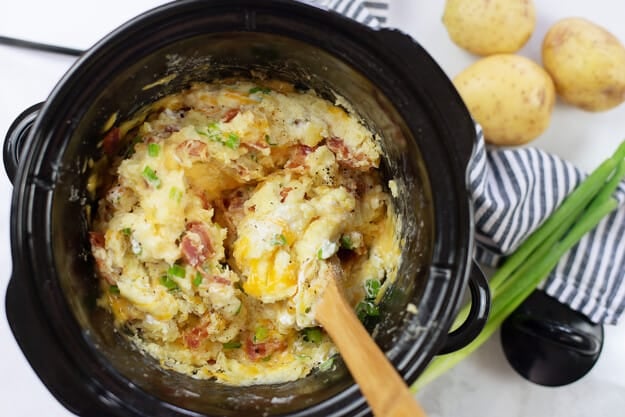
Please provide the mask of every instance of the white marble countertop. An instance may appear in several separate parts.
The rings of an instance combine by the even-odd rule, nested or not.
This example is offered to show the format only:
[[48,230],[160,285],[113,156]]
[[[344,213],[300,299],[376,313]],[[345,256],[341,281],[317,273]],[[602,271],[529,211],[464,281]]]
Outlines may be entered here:
[[[418,396],[431,417],[560,416],[572,417],[583,416],[621,417],[625,406],[625,321],[619,325],[606,327],[605,345],[599,361],[589,374],[576,383],[561,388],[545,388],[526,382],[509,367],[500,348],[498,337],[494,337],[476,353],[453,370],[424,389]],[[10,36],[80,48],[86,48],[118,25],[144,10],[164,2],[157,0],[109,0],[105,2],[69,0],[46,2],[39,0],[20,0],[2,8],[0,15],[0,35]],[[25,417],[67,417],[72,416],[45,389],[27,363],[10,332],[4,311],[6,287],[11,273],[11,262],[9,232],[11,185],[2,171],[0,178],[0,324],[0,416]],[[625,135],[625,104],[608,112],[596,114],[586,113],[558,103],[549,129],[533,144],[564,157],[586,170],[592,169],[611,152]],[[43,101],[74,60],[68,57],[0,46],[0,139],[4,136],[10,124],[21,111],[32,104]],[[415,37],[430,53],[451,77],[476,59],[451,43],[441,22],[444,0],[393,0],[389,25],[400,28]],[[562,17],[583,16],[604,26],[625,42],[625,27],[622,23],[625,7],[622,2],[611,0],[541,0],[537,2],[538,22],[534,35],[521,53],[540,62],[540,43],[549,25]]]

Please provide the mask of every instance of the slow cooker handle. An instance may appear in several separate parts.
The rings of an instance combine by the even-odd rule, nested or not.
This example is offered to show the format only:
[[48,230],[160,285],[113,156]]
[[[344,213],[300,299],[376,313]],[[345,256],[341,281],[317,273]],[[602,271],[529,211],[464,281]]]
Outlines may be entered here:
[[38,103],[24,110],[14,121],[9,128],[5,138],[3,150],[3,157],[5,170],[9,179],[12,184],[19,166],[19,162],[26,143],[26,140],[43,104],[44,103]]
[[480,267],[474,261],[473,263],[469,279],[469,287],[471,295],[471,306],[469,314],[466,320],[455,330],[448,334],[445,343],[437,354],[445,354],[453,352],[463,348],[476,338],[484,327],[489,314],[491,297],[488,282]]

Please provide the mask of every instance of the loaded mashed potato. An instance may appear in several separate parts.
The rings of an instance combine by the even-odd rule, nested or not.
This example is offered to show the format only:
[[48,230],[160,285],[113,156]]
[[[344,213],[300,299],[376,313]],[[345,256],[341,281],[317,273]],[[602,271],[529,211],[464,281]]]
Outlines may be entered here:
[[109,130],[102,144],[109,172],[95,174],[91,186],[103,190],[89,237],[103,292],[98,304],[111,312],[117,325],[138,348],[159,360],[163,366],[197,378],[213,378],[225,384],[238,385],[285,382],[301,378],[316,367],[326,367],[336,350],[329,338],[315,321],[315,305],[325,285],[320,269],[329,258],[338,257],[344,273],[339,285],[361,316],[377,315],[376,296],[395,276],[400,252],[390,198],[383,189],[377,169],[381,152],[373,136],[353,115],[310,92],[297,91],[289,84],[276,81],[249,82],[233,81],[216,84],[196,84],[181,93],[166,97],[138,113],[137,117]]

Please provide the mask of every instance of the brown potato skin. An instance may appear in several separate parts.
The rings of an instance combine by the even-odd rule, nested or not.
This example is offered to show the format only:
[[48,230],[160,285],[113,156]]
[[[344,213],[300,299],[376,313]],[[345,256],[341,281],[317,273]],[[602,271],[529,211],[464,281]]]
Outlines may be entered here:
[[516,52],[526,43],[535,29],[536,19],[536,14],[533,0],[447,0],[442,20],[452,41],[464,49],[475,54],[483,56],[495,54]]
[[551,78],[539,65],[527,58],[511,54],[501,54],[483,58],[468,67],[455,77],[453,82],[459,92],[472,116],[483,128],[485,139],[488,143],[503,146],[513,146],[525,144],[537,138],[549,125],[555,101],[555,89]]
[[554,81],[557,92],[564,101],[582,109],[595,112],[611,109],[625,101],[625,47],[616,37],[603,28],[583,18],[567,18],[559,21],[552,26],[544,37],[542,47],[542,62]]

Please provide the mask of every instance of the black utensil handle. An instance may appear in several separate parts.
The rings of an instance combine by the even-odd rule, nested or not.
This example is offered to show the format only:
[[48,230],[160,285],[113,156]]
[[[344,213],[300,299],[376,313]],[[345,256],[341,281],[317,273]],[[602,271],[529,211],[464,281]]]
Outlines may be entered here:
[[12,184],[19,166],[19,162],[31,129],[38,115],[43,103],[38,103],[24,110],[14,121],[9,128],[5,138],[3,150],[3,157],[5,170],[9,179]]
[[585,355],[589,356],[596,355],[601,351],[602,344],[591,334],[586,333],[569,325],[552,320],[531,318],[517,320],[516,326],[517,330],[538,338],[543,339],[563,347],[577,352],[581,355]]
[[488,282],[483,272],[477,264],[473,262],[469,280],[469,287],[471,295],[471,308],[467,318],[457,329],[448,334],[445,343],[437,354],[445,354],[453,352],[463,348],[476,338],[484,326],[489,315],[491,297]]

